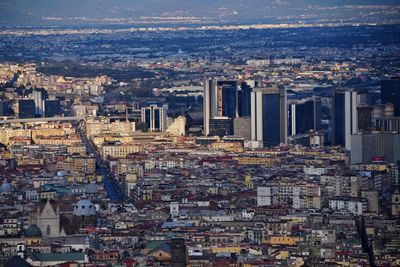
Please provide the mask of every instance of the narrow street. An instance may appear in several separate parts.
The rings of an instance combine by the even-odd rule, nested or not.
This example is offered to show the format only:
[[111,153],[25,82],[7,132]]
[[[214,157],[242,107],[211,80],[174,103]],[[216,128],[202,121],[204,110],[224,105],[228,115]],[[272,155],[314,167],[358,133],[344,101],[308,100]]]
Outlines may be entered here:
[[86,147],[88,153],[94,155],[96,159],[96,168],[98,172],[102,174],[103,185],[111,202],[121,202],[123,199],[118,189],[119,189],[117,183],[113,180],[112,175],[106,163],[104,163],[100,154],[95,148],[94,146],[86,136],[82,129],[78,126],[78,132]]

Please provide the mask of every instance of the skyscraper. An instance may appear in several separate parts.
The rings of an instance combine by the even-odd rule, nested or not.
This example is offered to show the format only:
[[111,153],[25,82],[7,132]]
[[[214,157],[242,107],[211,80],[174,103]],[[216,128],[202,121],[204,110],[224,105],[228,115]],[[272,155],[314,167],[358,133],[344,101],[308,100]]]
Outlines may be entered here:
[[142,122],[144,122],[148,130],[149,131],[154,132],[161,131],[165,131],[166,127],[167,127],[166,122],[166,115],[164,109],[155,105],[152,105],[149,107],[142,108],[141,112]]
[[281,143],[287,143],[287,101],[286,90],[282,87],[274,87],[270,88],[264,88],[254,89],[251,95],[251,130],[252,140],[262,142],[265,147],[277,146]]
[[376,160],[383,161],[390,163],[395,163],[400,160],[400,134],[393,132],[373,132],[371,133],[359,133],[351,135],[352,140],[351,159],[351,164],[367,163],[371,163]]
[[341,88],[337,88],[334,92],[333,98],[332,109],[332,121],[333,123],[332,140],[333,145],[337,145],[344,146],[347,150],[351,150],[351,134],[357,133],[357,92],[353,91],[350,89]]
[[38,90],[33,90],[32,93],[32,97],[34,101],[35,105],[35,115],[40,117],[43,116],[44,112],[44,95],[42,91]]
[[357,120],[358,118],[357,126],[358,130],[362,132],[370,132],[372,129],[372,118],[374,107],[364,106],[362,107],[357,107]]
[[204,108],[204,134],[209,136],[210,132],[210,119],[216,119],[220,118],[231,119],[235,118],[237,114],[237,81],[229,81],[207,80],[204,87],[204,98],[203,102]]
[[35,103],[33,99],[22,99],[18,101],[18,113],[19,118],[35,118]]
[[252,90],[255,86],[254,81],[242,81],[240,87],[238,91],[238,116],[241,117],[250,117],[251,113],[251,94]]
[[61,109],[60,100],[54,99],[55,100],[51,100],[47,99],[49,100],[45,100],[44,111],[45,117],[53,117],[57,115],[61,115],[62,111]]
[[[211,120],[230,120],[233,122],[233,119],[238,117],[243,118],[250,118],[251,112],[251,93],[255,85],[255,82],[251,80],[241,81],[217,80],[206,80],[204,88],[204,135],[211,135],[211,132],[218,132],[218,130],[211,130],[210,127]],[[230,135],[234,134],[232,129]],[[216,125],[221,125],[219,124],[213,124]]]
[[307,133],[311,130],[317,131],[321,129],[321,100],[316,97],[312,98],[308,98],[299,100],[293,100],[289,102],[288,107],[289,114],[288,129],[289,135],[294,135]]
[[394,108],[394,116],[396,117],[400,117],[400,77],[397,77],[386,80],[382,80],[381,83],[381,104],[385,104],[389,103],[393,104]]

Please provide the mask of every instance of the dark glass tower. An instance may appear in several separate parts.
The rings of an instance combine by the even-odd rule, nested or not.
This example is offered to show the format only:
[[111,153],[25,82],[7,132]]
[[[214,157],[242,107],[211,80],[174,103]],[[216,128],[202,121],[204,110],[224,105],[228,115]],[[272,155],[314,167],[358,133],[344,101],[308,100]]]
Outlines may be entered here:
[[397,78],[392,78],[388,80],[382,80],[381,83],[381,104],[393,103],[394,107],[394,116],[399,118],[400,114],[400,77],[395,77]]
[[19,118],[35,118],[35,101],[32,99],[24,99],[18,101],[19,109]]
[[[240,82],[235,80],[206,80],[204,88],[203,114],[204,116],[204,134],[207,135],[220,134],[227,131],[225,130],[232,128],[232,130],[228,131],[230,135],[234,134],[232,127],[232,123],[235,118],[246,118],[250,119],[251,113],[251,93],[255,85],[254,81],[248,80]],[[211,127],[218,127],[218,129],[211,129]]]
[[347,150],[351,150],[351,135],[357,132],[357,92],[351,90],[349,89],[339,88],[334,91],[332,107],[332,114],[333,112],[332,120],[333,124],[332,135],[332,140],[334,145],[344,146]]
[[273,94],[262,94],[262,101],[263,102],[262,109],[262,115],[263,119],[262,128],[262,135],[264,146],[270,147],[272,146],[276,146],[280,144],[280,133],[279,129],[282,127],[280,119],[280,96],[277,92]]
[[232,118],[236,117],[237,105],[237,82],[235,81],[219,81],[217,84],[217,116],[220,117],[225,117]]
[[210,132],[210,119],[218,119],[223,117],[227,118],[232,119],[236,117],[237,109],[237,81],[228,81],[208,80],[205,82],[204,93],[204,98],[203,102],[204,110],[204,134],[209,136]]
[[290,135],[304,134],[309,132],[311,130],[317,131],[321,129],[321,100],[318,98],[309,98],[305,99],[292,101],[289,105],[288,113],[289,112],[288,130]]
[[60,100],[45,100],[45,117],[53,117],[57,115],[61,115],[62,111],[61,109]]
[[287,105],[286,90],[282,87],[274,87],[272,88],[265,88],[255,89],[251,94],[251,134],[252,140],[262,142],[264,147],[271,147],[276,146],[282,143],[287,144]]
[[242,82],[240,87],[241,87],[239,91],[238,92],[238,113],[239,117],[250,117],[251,113],[251,97],[252,87],[245,82]]

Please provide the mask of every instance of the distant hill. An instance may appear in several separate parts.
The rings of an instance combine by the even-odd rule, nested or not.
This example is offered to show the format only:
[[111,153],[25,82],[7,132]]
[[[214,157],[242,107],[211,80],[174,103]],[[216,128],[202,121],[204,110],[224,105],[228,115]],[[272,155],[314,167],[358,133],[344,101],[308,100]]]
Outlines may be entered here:
[[146,17],[200,17],[202,22],[206,21],[213,22],[217,21],[228,22],[253,21],[257,20],[274,22],[309,21],[327,21],[344,19],[364,22],[364,20],[379,22],[383,20],[393,20],[400,19],[400,2],[396,0],[332,0],[328,1],[312,0],[67,0],[0,0],[0,25],[4,26],[27,25],[78,25],[101,24],[113,24],[117,23],[126,24],[133,23],[139,20],[147,23],[157,21],[157,18],[142,18]]

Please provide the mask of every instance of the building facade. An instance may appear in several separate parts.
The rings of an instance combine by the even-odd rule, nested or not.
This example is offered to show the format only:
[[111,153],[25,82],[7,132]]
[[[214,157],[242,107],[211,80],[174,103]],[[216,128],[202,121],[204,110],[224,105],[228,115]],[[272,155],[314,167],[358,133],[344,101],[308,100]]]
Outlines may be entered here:
[[334,92],[332,108],[332,121],[333,123],[332,140],[333,145],[337,145],[342,146],[346,148],[346,150],[351,150],[351,134],[357,133],[357,92],[353,91],[349,89],[341,88],[337,88]]
[[251,95],[251,134],[252,140],[260,142],[266,147],[276,146],[282,143],[287,144],[287,101],[286,90],[282,87],[273,87],[271,88],[262,88],[254,90]]

